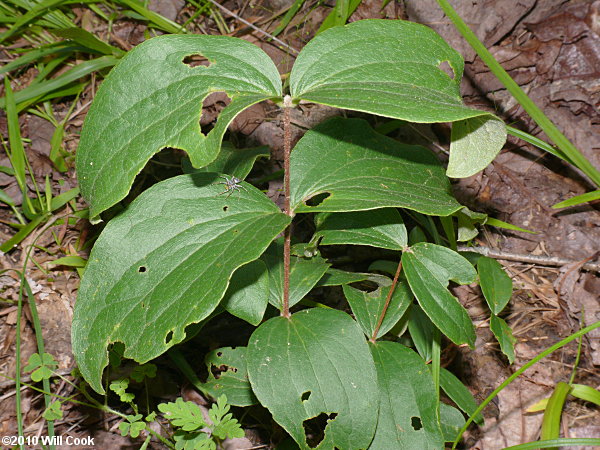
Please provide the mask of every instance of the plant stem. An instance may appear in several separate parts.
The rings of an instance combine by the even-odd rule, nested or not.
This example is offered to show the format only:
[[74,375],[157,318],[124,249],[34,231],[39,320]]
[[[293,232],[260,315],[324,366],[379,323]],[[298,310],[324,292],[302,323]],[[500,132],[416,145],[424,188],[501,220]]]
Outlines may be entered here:
[[375,343],[381,326],[395,290],[402,267],[402,263],[400,259],[389,293],[388,294],[384,306],[372,336],[369,340],[373,343]]
[[[284,114],[284,193],[285,199],[284,206],[285,212],[288,216],[293,217],[290,205],[290,164],[291,142],[291,128],[290,111],[292,107],[291,97],[286,95],[283,102]],[[290,273],[291,247],[291,238],[292,222],[285,228],[284,235],[284,275],[283,298],[283,303],[281,313],[282,317],[290,318],[289,303]]]
[[561,153],[587,176],[596,186],[600,186],[600,173],[580,151],[576,148],[541,110],[527,95],[503,68],[456,12],[447,0],[437,0],[439,5],[458,30],[492,72],[537,124],[556,145]]

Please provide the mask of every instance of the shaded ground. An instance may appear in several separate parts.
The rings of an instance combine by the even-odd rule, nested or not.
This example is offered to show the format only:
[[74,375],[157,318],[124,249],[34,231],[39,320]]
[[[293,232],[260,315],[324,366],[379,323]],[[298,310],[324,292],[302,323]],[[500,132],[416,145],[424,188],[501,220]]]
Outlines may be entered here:
[[[463,287],[455,291],[478,325],[478,338],[475,352],[448,346],[443,354],[448,365],[465,380],[478,400],[482,400],[512,372],[551,345],[579,328],[583,318],[587,324],[600,320],[600,280],[597,273],[581,271],[581,263],[600,251],[600,212],[595,204],[558,212],[549,206],[570,197],[593,189],[579,173],[525,143],[513,140],[485,171],[455,184],[456,196],[470,208],[537,232],[537,234],[509,233],[490,228],[482,232],[476,242],[499,251],[526,255],[559,256],[574,262],[559,268],[505,261],[505,266],[516,287],[506,318],[518,340],[515,365],[509,366],[493,342],[479,288]],[[459,13],[529,95],[596,166],[600,167],[600,1],[489,1],[455,2]],[[62,255],[87,254],[85,243],[99,231],[81,220],[74,226],[57,226],[51,231],[35,232],[17,250],[0,256],[0,269],[21,268],[25,256],[24,251],[40,233],[36,249],[27,273],[38,307],[47,351],[56,356],[65,374],[75,365],[70,350],[70,322],[78,284],[77,272],[64,267],[53,267],[50,262]],[[527,406],[549,395],[558,381],[567,381],[576,358],[575,342],[548,357],[503,391],[485,411],[486,425],[482,430],[472,429],[466,448],[494,449],[538,439],[542,415],[524,413]],[[464,55],[466,63],[463,91],[469,104],[499,113],[506,121],[535,135],[540,132],[459,36],[433,0],[391,2],[382,10],[380,1],[364,0],[350,20],[376,17],[409,19],[430,25]],[[282,141],[279,109],[272,104],[259,104],[240,116],[233,125],[234,138],[242,144],[260,143],[271,146],[273,161],[260,163],[254,175],[258,178],[279,169]],[[73,169],[66,176],[53,170],[48,158],[53,127],[42,118],[23,114],[22,131],[31,142],[26,151],[42,186],[46,174],[50,174],[55,195],[77,185]],[[97,436],[97,444],[110,448],[135,444],[117,434],[117,417],[103,417],[92,411],[70,406],[57,426],[62,433]],[[13,375],[18,277],[13,271],[0,275],[0,296],[7,301],[0,305],[0,372]],[[297,50],[311,37],[331,8],[308,1],[280,38]],[[600,437],[600,413],[586,403],[569,401],[563,420],[563,435],[571,437]],[[279,21],[268,19],[291,3],[286,0],[261,0],[254,2],[223,2],[224,6],[264,30],[272,31]],[[275,61],[283,74],[290,70],[294,53],[283,51],[235,18],[223,13],[232,34],[260,45]],[[586,336],[576,382],[600,388],[600,333]],[[248,438],[232,449],[277,444],[282,434],[255,410],[246,421]],[[158,395],[182,393],[185,399],[204,400],[184,385],[168,361],[158,360],[162,378],[156,385]],[[74,152],[80,128],[97,86],[92,83],[79,99],[67,127],[65,147]],[[14,383],[0,381],[0,435],[15,434]],[[129,20],[117,20],[110,38],[113,44],[127,50],[143,40],[145,27]],[[448,129],[442,126],[398,130],[405,139],[420,141],[434,150],[447,145]],[[309,127],[340,111],[308,104],[293,116],[296,139]],[[39,394],[25,389],[23,407],[27,434],[42,433],[41,402]],[[160,14],[185,22],[191,11],[181,0],[153,2]],[[29,310],[21,327],[22,338],[21,353],[24,363],[36,349]],[[222,330],[232,327],[224,322],[218,332],[207,331],[202,351],[230,344]],[[204,102],[204,121],[210,124],[227,99],[212,97]],[[200,17],[190,27],[198,32],[219,33],[214,19]],[[0,173],[0,187],[17,198],[19,193],[13,178]],[[15,81],[15,89],[26,85],[35,74],[30,70]],[[73,390],[65,383],[53,386],[55,392],[67,397]],[[107,30],[96,25],[92,17],[88,22],[90,30],[105,38]],[[275,202],[280,181],[275,180],[265,187]],[[65,115],[71,100],[56,105],[57,116]],[[0,241],[5,241],[14,231],[0,225]],[[0,218],[4,223],[12,220],[10,209],[1,209]],[[6,119],[0,115],[0,127],[6,136]],[[0,157],[0,165],[9,166],[5,157]],[[150,176],[161,169],[151,165]]]

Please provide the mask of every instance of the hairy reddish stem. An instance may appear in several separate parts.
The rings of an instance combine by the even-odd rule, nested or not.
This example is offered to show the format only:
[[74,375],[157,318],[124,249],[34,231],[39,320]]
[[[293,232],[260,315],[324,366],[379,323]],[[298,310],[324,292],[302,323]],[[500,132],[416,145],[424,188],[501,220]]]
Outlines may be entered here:
[[[290,158],[291,148],[290,111],[292,107],[291,98],[289,95],[285,95],[283,103],[284,109],[284,194],[285,198],[284,205],[284,211],[288,216],[293,217],[290,205]],[[292,225],[290,221],[284,232],[284,274],[283,297],[283,303],[281,312],[281,316],[288,318],[290,317],[289,304],[290,276],[291,244],[291,237]]]
[[373,343],[375,343],[381,326],[395,290],[402,267],[402,262],[400,261],[397,268],[390,290],[388,293],[383,309],[370,341]]

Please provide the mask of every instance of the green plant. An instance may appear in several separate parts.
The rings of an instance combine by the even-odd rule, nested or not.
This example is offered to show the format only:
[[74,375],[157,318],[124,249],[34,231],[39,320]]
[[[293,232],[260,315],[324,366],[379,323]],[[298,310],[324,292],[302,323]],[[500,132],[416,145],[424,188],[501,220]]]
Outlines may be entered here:
[[[225,393],[233,406],[264,405],[301,448],[307,448],[306,429],[314,418],[327,422],[320,448],[388,448],[398,446],[440,448],[454,437],[465,420],[456,408],[439,402],[440,386],[468,415],[476,412],[473,398],[454,376],[440,367],[441,334],[457,344],[475,345],[475,328],[467,313],[448,289],[449,283],[471,284],[479,277],[503,351],[512,358],[511,331],[498,315],[509,300],[510,282],[496,263],[455,252],[457,240],[472,239],[475,225],[488,219],[464,208],[452,196],[448,177],[469,176],[484,168],[500,150],[506,139],[506,126],[492,114],[464,107],[458,91],[464,62],[437,34],[422,25],[401,21],[367,20],[329,29],[310,42],[299,55],[290,76],[290,95],[283,95],[280,77],[269,56],[245,41],[219,36],[163,36],[147,41],[128,53],[103,83],[86,119],[77,156],[77,170],[83,195],[89,202],[92,221],[126,197],[138,173],[155,153],[166,146],[186,150],[193,166],[205,169],[159,182],[142,194],[108,223],[93,248],[80,288],[74,315],[72,342],[81,373],[96,392],[103,392],[102,373],[108,362],[107,345],[124,343],[124,356],[145,363],[192,336],[207,321],[224,310],[258,326],[245,348],[222,349],[207,357],[207,364],[228,368],[218,380],[201,383],[187,367],[184,372],[201,391],[217,397]],[[228,125],[240,111],[264,99],[276,102],[284,108],[285,146],[284,173],[285,209],[282,213],[260,190],[242,180],[225,196],[222,177],[246,179],[257,153],[228,150],[224,157],[218,155]],[[290,110],[302,100],[414,122],[452,122],[450,160],[446,174],[434,155],[422,147],[406,145],[378,133],[363,119],[333,118],[308,131],[291,152]],[[395,261],[376,262],[371,270],[393,273],[393,279],[376,273],[354,273],[335,269],[320,253],[319,245],[371,245],[396,252]],[[291,308],[316,304],[306,297],[314,286],[341,286],[355,317],[323,305],[291,313]],[[214,91],[225,91],[231,99],[211,131],[204,135],[198,126],[201,100]],[[292,244],[291,221],[296,214],[315,213],[316,232],[310,242]],[[401,335],[407,330],[418,352],[396,342],[380,340],[388,332]],[[189,67],[185,59],[195,54],[207,58],[209,66]],[[377,287],[368,293],[349,285],[364,280]],[[261,324],[269,304],[281,313]]]

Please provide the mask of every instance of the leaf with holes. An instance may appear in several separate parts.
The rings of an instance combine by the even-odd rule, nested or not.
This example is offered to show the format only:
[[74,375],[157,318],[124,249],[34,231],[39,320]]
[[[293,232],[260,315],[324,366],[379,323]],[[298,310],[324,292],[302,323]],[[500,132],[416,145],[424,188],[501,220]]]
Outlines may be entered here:
[[194,169],[189,158],[182,159],[182,168],[184,173],[211,172],[222,173],[237,177],[239,180],[244,180],[250,172],[257,159],[261,157],[269,158],[269,148],[265,146],[238,149],[228,142],[223,142],[221,149],[215,160],[206,166],[198,169]]
[[[423,147],[403,144],[377,133],[363,119],[347,119],[336,117],[321,124],[306,133],[296,146],[290,157],[291,207],[296,212],[340,212],[370,210],[388,207],[399,207],[411,209],[425,214],[447,216],[463,207],[452,196],[450,184],[436,156]],[[306,205],[307,201],[328,194],[327,198],[315,206]]]
[[377,379],[379,387],[379,415],[376,432],[369,450],[406,449],[439,449],[444,447],[437,411],[438,402],[435,387],[430,372],[422,359],[413,351],[400,344],[391,342],[377,342],[373,344],[369,344],[377,371]]
[[99,378],[108,361],[106,348],[110,342],[121,342],[126,346],[124,356],[143,363],[161,354],[186,337],[185,327],[209,316],[224,295],[231,276],[236,269],[256,259],[289,222],[289,218],[256,188],[243,182],[245,189],[226,197],[218,194],[222,191],[217,174],[196,174],[180,176],[158,183],[139,196],[127,209],[108,224],[95,243],[79,291],[74,313],[72,334],[73,350],[82,374],[96,391],[104,392]]
[[346,213],[323,213],[316,215],[315,220],[317,228],[314,239],[321,237],[320,245],[342,244],[363,245],[401,251],[407,244],[407,232],[402,219],[398,211],[392,208],[383,208],[369,211],[361,211]]
[[[222,138],[230,122],[244,109],[260,101],[281,96],[281,83],[279,74],[271,59],[259,48],[243,40],[222,36],[190,35],[164,35],[146,41],[129,52],[112,71],[101,86],[86,117],[77,154],[77,171],[82,193],[90,205],[90,217],[94,218],[126,196],[136,176],[152,156],[164,147],[171,147],[186,150],[195,168],[205,166],[214,160],[218,154]],[[206,135],[202,134],[199,124],[202,102],[211,92],[225,91],[232,101],[222,112],[214,128]],[[191,67],[186,58],[193,55],[201,55],[208,60],[208,66]]]
[[276,317],[262,324],[251,336],[248,347],[248,373],[252,387],[261,404],[268,408],[274,418],[294,439],[302,449],[310,448],[306,441],[306,434],[310,434],[310,425],[315,418],[326,420],[325,435],[318,448],[329,449],[336,447],[349,450],[367,448],[372,439],[377,421],[378,399],[375,368],[368,346],[358,325],[346,314],[340,311],[315,308],[294,313],[290,318]]
[[266,266],[262,260],[255,260],[239,268],[234,274],[231,279],[230,284],[220,305],[231,314],[242,319],[255,326],[261,322],[269,300],[269,274]]
[[451,280],[459,284],[469,284],[475,280],[476,272],[472,265],[462,256],[448,248],[428,243],[418,243],[403,253],[402,260],[404,273],[414,294],[423,310],[435,325],[451,340],[457,344],[467,343],[472,346],[475,340],[475,333],[473,324],[465,309],[447,289],[448,283]]
[[227,347],[211,351],[205,358],[205,363],[207,367],[209,376],[206,382],[201,386],[215,399],[224,394],[227,396],[228,403],[235,406],[249,406],[257,403],[256,397],[253,393],[247,376],[246,359],[247,347],[239,347],[233,348]]
[[[289,306],[291,307],[298,303],[319,281],[331,265],[318,255],[311,258],[303,258],[292,256],[290,264],[290,277]],[[269,301],[272,305],[281,310],[283,298],[283,281],[284,277],[283,256],[283,241],[280,239],[271,244],[261,257],[261,259],[267,266],[269,273],[269,291],[270,289]]]
[[503,269],[501,264],[489,257],[481,256],[477,261],[477,270],[479,275],[481,288],[489,307],[494,315],[499,314],[507,305],[512,295],[512,280]]
[[[368,338],[372,337],[384,307],[388,295],[391,288],[391,280],[384,276],[371,276],[370,280],[378,282],[378,288],[371,292],[366,292],[352,287],[348,285],[343,285],[343,292],[351,308],[356,320]],[[409,287],[405,282],[399,281],[395,289],[385,316],[378,333],[377,338],[379,338],[386,334],[400,319],[406,311],[412,301],[412,294]]]
[[[297,57],[290,76],[290,92],[295,101],[306,100],[317,103],[415,122],[449,122],[483,115],[490,116],[487,112],[468,108],[463,104],[459,89],[464,67],[462,57],[431,29],[423,25],[399,20],[363,20],[341,27],[332,28],[322,33],[307,44]],[[445,62],[449,66],[452,76],[443,71]]]

